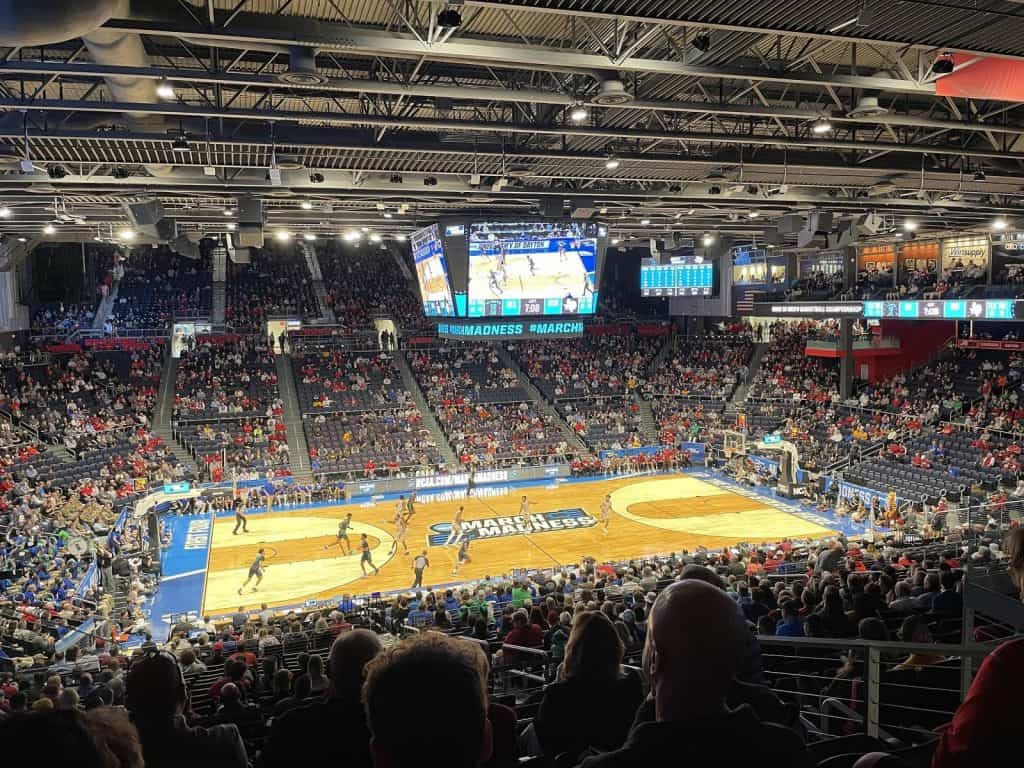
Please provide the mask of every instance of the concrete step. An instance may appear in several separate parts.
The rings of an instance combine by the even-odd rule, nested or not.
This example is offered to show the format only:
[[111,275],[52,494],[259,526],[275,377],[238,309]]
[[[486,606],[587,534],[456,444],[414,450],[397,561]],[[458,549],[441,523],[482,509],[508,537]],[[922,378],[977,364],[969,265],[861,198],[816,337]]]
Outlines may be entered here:
[[730,402],[741,406],[747,399],[750,389],[750,385],[758,371],[763,357],[769,346],[767,343],[757,343],[754,347],[754,351],[748,367],[749,371],[746,381],[740,383],[731,397]]
[[312,478],[308,447],[304,432],[301,408],[297,396],[290,356],[282,354],[275,357],[275,363],[278,379],[278,388],[283,407],[289,453],[289,462],[292,475],[301,482],[310,482]]
[[410,394],[413,400],[423,417],[423,424],[429,431],[446,462],[455,467],[458,463],[458,459],[437,419],[433,411],[429,406],[423,393],[416,381],[408,361],[403,352],[395,352],[396,364],[400,372],[404,387]]
[[638,393],[634,392],[633,397],[640,410],[641,420],[641,430],[644,437],[648,444],[653,445],[660,443],[660,436],[658,426],[649,400],[643,398]]
[[503,344],[495,344],[496,352],[503,363],[515,373],[521,385],[526,391],[530,399],[540,411],[553,417],[568,445],[576,451],[589,454],[590,450],[573,430],[568,423],[549,400],[543,395],[530,378],[521,368],[515,359]]
[[225,321],[226,299],[226,291],[224,282],[214,282],[212,288],[211,323],[216,326],[222,326]]
[[110,317],[118,295],[119,284],[115,283],[111,288],[108,294],[100,303],[97,309],[92,326],[93,330],[102,330],[106,321]]

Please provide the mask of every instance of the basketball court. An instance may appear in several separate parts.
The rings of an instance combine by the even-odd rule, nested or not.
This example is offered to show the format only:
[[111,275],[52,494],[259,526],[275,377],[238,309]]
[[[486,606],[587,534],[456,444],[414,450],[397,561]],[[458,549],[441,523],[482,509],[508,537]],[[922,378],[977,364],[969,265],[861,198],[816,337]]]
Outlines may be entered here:
[[[548,568],[576,563],[585,555],[604,561],[658,555],[704,545],[711,548],[791,537],[817,537],[834,533],[828,520],[709,478],[680,474],[629,477],[523,488],[504,487],[499,494],[464,499],[462,494],[437,494],[418,502],[409,526],[409,555],[393,548],[395,500],[302,509],[249,515],[249,534],[233,535],[234,517],[217,518],[213,526],[202,611],[206,614],[229,613],[239,606],[296,605],[308,600],[402,590],[413,584],[411,558],[425,549],[430,560],[423,585],[434,586],[505,574],[516,568]],[[455,510],[465,505],[464,521],[473,536],[470,563],[463,566],[457,577],[451,576],[458,548],[444,545]],[[238,592],[260,547],[265,549],[267,569],[258,591],[247,588],[240,598]],[[360,566],[359,539],[366,532],[379,573],[363,577]],[[338,547],[336,535],[339,520],[352,511],[351,554]],[[517,513],[523,493],[530,499],[533,533],[527,532]],[[613,511],[607,535],[599,520],[601,503],[611,493]]]

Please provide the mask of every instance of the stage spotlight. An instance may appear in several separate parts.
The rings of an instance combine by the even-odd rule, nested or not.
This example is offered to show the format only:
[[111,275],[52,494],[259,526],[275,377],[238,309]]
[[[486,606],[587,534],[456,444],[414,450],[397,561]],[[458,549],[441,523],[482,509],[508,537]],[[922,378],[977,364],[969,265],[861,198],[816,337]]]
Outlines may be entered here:
[[48,176],[52,179],[62,179],[68,176],[68,171],[64,166],[57,164],[48,166],[47,170]]
[[319,184],[325,182],[325,178],[322,173],[316,172],[312,172],[309,177],[310,182],[314,184]]
[[112,177],[116,179],[126,179],[130,177],[130,172],[126,168],[118,166],[114,168],[111,173]]
[[943,55],[935,59],[931,68],[931,73],[938,75],[943,75],[952,73],[954,69],[954,63],[952,57],[948,55]]
[[690,45],[698,51],[705,54],[711,47],[711,40],[709,34],[699,34],[690,41]]
[[173,140],[171,147],[172,151],[178,153],[182,153],[189,152],[191,148],[189,143],[184,136],[179,136]]
[[401,174],[392,174],[390,177],[390,183],[396,184],[400,184],[403,182],[403,178]]
[[986,180],[986,175],[984,171],[980,169],[974,173],[973,176],[974,181],[982,182]]
[[429,177],[424,177],[423,182],[424,186],[435,186],[439,183],[436,177],[428,176]]

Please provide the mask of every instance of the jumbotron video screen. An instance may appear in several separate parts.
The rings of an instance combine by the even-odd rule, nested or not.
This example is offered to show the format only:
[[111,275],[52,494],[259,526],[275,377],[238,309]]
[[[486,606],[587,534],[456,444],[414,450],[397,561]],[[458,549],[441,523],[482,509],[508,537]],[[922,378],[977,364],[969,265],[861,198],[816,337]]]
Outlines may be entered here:
[[487,222],[470,224],[468,236],[469,271],[468,290],[468,317],[537,315],[576,315],[593,314],[597,305],[597,284],[598,242],[593,223],[566,221],[552,222]]
[[411,237],[411,246],[425,314],[428,317],[445,317],[454,315],[454,306],[448,269],[441,239],[439,235],[438,225],[434,224],[414,232]]

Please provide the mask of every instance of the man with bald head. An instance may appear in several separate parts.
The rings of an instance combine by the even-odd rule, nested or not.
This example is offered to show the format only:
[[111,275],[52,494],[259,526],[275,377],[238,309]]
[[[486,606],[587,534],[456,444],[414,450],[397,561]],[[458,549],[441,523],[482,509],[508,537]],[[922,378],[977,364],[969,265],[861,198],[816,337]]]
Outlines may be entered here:
[[689,759],[717,760],[739,738],[758,749],[758,762],[781,760],[789,768],[809,768],[814,764],[797,736],[782,726],[762,722],[748,705],[730,711],[726,701],[738,669],[747,630],[732,601],[722,590],[700,579],[689,579],[672,584],[658,596],[650,612],[642,662],[651,684],[656,720],[636,725],[622,749],[584,760],[583,768],[620,768],[658,764],[671,754],[674,764]]
[[370,736],[361,699],[361,689],[367,664],[381,652],[382,646],[378,636],[369,630],[353,629],[342,633],[333,643],[329,659],[330,688],[323,699],[289,711],[275,721],[261,756],[260,765],[264,768],[282,768],[295,765],[343,765],[354,768],[369,768],[372,764],[369,751]]

